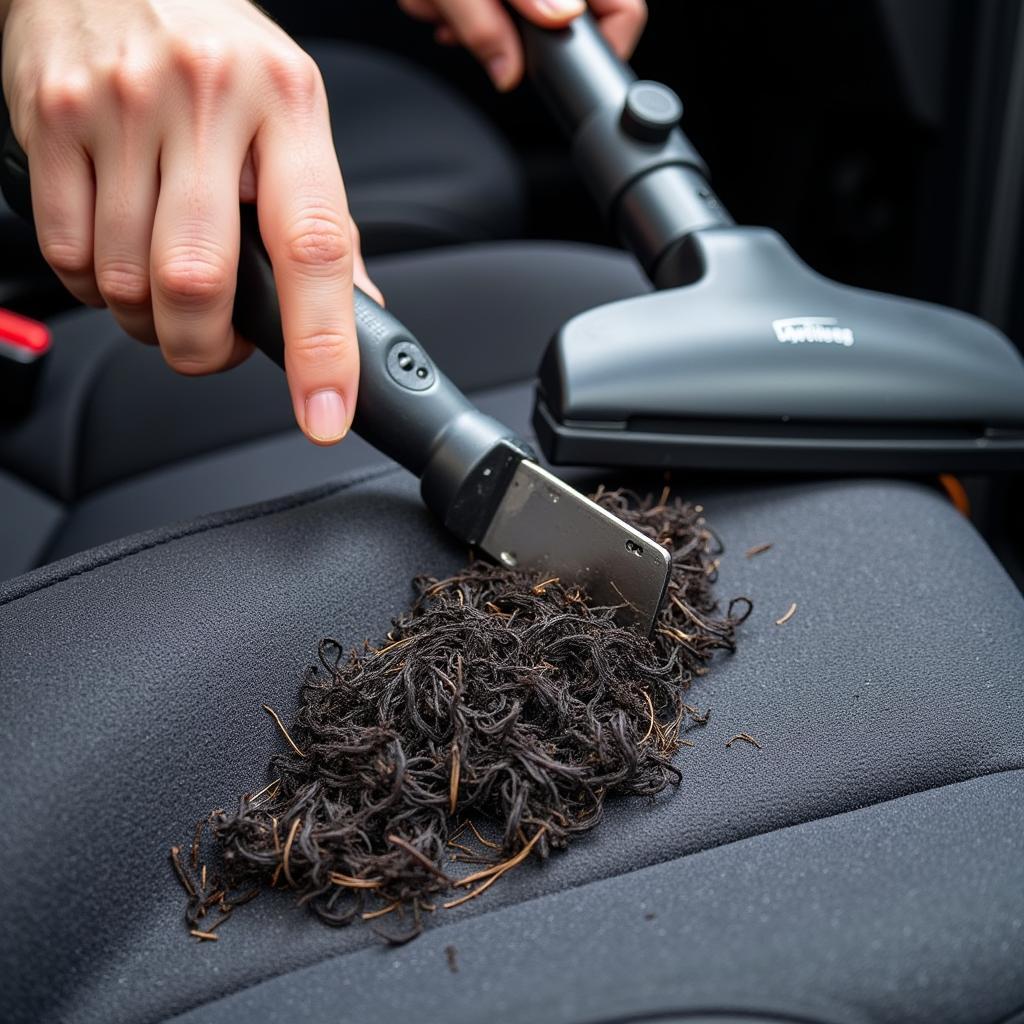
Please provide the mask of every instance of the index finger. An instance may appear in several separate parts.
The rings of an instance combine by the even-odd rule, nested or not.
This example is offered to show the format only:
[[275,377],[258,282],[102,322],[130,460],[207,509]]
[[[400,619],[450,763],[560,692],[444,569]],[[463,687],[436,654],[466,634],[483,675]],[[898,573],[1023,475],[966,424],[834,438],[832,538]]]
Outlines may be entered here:
[[325,96],[317,68],[312,63],[301,74],[316,75],[316,82],[303,83],[309,90],[308,102],[287,102],[261,126],[253,145],[257,172],[257,207],[261,233],[273,267],[280,304],[285,348],[285,365],[296,418],[306,435],[317,444],[333,444],[347,433],[355,411],[359,368],[358,347],[353,308],[353,243],[351,223],[340,170],[333,144]]

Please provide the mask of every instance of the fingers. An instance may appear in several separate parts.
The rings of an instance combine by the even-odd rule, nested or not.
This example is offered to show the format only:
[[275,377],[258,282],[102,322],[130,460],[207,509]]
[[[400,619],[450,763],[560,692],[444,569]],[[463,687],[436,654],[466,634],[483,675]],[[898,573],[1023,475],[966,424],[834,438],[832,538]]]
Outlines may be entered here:
[[249,348],[235,333],[232,323],[240,229],[238,198],[240,170],[244,157],[244,147],[212,136],[185,134],[168,137],[161,157],[159,198],[153,223],[149,263],[154,327],[165,359],[175,370],[187,374],[204,374],[222,370],[243,359]]
[[40,83],[35,100],[36,126],[28,139],[23,139],[32,175],[32,201],[38,241],[43,256],[68,290],[81,302],[95,306],[103,305],[93,271],[93,252],[95,187],[92,163],[81,140],[81,126],[91,107],[91,90],[85,81],[69,76]]
[[159,183],[158,165],[159,140],[142,105],[135,102],[133,97],[111,128],[107,146],[95,147],[96,188],[94,265],[97,285],[104,301],[127,334],[152,345],[157,342],[150,292],[150,254]]
[[590,0],[590,6],[601,27],[601,31],[619,57],[627,59],[632,55],[647,23],[648,9],[645,0]]
[[306,59],[283,72],[282,107],[261,126],[255,144],[258,173],[258,212],[262,236],[272,262],[281,308],[287,375],[297,421],[308,437],[318,444],[331,444],[341,439],[348,430],[354,413],[358,378],[358,351],[353,310],[354,243],[341,176],[332,141],[323,86],[316,66]]
[[[482,63],[497,88],[506,91],[516,86],[523,76],[523,53],[518,33],[499,0],[399,0],[400,7],[413,17],[436,25],[435,39],[444,46],[459,42],[472,51]],[[606,38],[620,57],[627,58],[632,54],[646,24],[647,6],[645,0],[590,0],[590,7]],[[588,9],[585,0],[510,0],[511,5],[524,17],[544,27],[555,28],[563,26]]]

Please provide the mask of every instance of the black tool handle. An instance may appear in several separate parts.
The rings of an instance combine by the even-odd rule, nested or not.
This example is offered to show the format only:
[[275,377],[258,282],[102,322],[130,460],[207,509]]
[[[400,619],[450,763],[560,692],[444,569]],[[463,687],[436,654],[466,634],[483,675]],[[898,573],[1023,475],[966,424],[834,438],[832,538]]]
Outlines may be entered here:
[[627,247],[635,253],[653,282],[661,288],[689,283],[698,269],[685,260],[685,240],[695,231],[734,223],[708,183],[709,173],[704,161],[679,126],[683,106],[673,91],[659,82],[639,81],[632,68],[613,53],[592,16],[587,12],[562,29],[544,29],[513,12],[523,38],[528,76],[572,142],[574,161],[588,188]]
[[638,78],[631,67],[616,56],[602,35],[596,22],[590,14],[581,15],[563,29],[551,30],[539,26],[512,10],[522,36],[529,78],[563,129],[571,136],[594,111],[610,107],[622,109],[629,85]]
[[[519,461],[533,453],[510,429],[478,410],[436,366],[406,327],[361,291],[355,288],[355,315],[361,364],[359,392],[353,427],[365,440],[421,478],[423,499],[451,530],[469,543],[478,543]],[[236,296],[233,318],[239,332],[283,368],[285,350],[278,300],[271,265],[261,239],[255,207],[241,207],[241,239]],[[28,160],[8,130],[0,163],[0,185],[12,208],[30,220],[32,216]]]

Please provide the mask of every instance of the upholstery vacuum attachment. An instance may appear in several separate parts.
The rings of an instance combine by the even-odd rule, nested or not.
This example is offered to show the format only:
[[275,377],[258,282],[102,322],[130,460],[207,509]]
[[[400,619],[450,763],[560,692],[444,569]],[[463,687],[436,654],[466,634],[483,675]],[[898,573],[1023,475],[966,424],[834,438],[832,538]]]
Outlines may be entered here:
[[1024,469],[1024,360],[1004,335],[979,319],[950,309],[835,284],[808,268],[776,232],[735,225],[708,184],[708,169],[678,126],[683,107],[670,88],[640,80],[611,53],[588,15],[559,32],[543,31],[521,21],[532,79],[573,141],[575,163],[619,235],[638,257],[659,292],[593,309],[569,321],[554,338],[541,367],[533,422],[545,454],[554,464],[707,468],[750,471],[869,472],[987,472]]

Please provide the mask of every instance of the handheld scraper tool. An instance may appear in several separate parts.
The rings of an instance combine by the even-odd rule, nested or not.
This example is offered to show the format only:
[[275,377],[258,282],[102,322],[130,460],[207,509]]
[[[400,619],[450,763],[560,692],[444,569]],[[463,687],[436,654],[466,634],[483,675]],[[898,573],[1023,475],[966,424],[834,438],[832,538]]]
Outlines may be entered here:
[[[354,429],[367,441],[420,478],[424,501],[452,533],[505,565],[581,583],[595,604],[616,606],[621,621],[650,632],[667,587],[671,557],[663,547],[611,515],[537,464],[529,446],[506,426],[479,411],[435,365],[416,339],[398,320],[357,289],[355,303],[361,374]],[[240,257],[234,319],[239,331],[283,367],[284,349],[279,308],[270,263],[261,241],[255,209],[243,206]],[[0,183],[10,204],[24,216],[32,216],[27,160],[10,134],[4,146]]]

